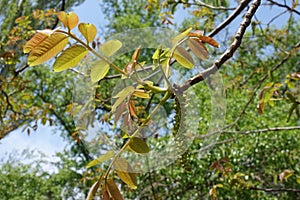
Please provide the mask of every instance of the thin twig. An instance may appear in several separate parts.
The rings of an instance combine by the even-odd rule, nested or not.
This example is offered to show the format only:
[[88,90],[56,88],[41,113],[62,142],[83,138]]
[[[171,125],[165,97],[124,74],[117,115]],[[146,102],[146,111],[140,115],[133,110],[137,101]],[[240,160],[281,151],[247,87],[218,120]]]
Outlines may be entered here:
[[253,187],[249,187],[250,190],[258,190],[266,192],[289,192],[300,193],[300,190],[299,189],[287,188],[261,188]]
[[293,12],[299,15],[300,15],[300,13],[297,9],[296,11],[295,9],[290,7],[285,4],[286,5],[282,4],[281,4],[272,0],[268,0],[269,2],[280,7],[286,8],[288,11]]
[[218,7],[208,4],[205,3],[201,1],[195,0],[194,3],[189,3],[189,5],[203,6],[204,7],[209,8],[213,10],[228,10],[226,11],[230,10],[234,10],[237,8],[229,8],[222,6],[218,6]]
[[[203,71],[199,74],[193,77],[188,80],[182,85],[177,88],[181,91],[185,91],[186,90],[190,87],[204,80],[209,76],[213,74],[219,70],[224,63],[232,57],[234,53],[242,43],[242,39],[247,28],[250,24],[252,18],[260,5],[261,1],[259,0],[255,0],[252,4],[247,12],[243,21],[240,25],[235,35],[235,39],[231,45],[229,47],[213,65],[209,68]],[[248,1],[244,1],[240,4],[247,2],[250,2]],[[208,36],[210,37],[214,34],[209,34]]]

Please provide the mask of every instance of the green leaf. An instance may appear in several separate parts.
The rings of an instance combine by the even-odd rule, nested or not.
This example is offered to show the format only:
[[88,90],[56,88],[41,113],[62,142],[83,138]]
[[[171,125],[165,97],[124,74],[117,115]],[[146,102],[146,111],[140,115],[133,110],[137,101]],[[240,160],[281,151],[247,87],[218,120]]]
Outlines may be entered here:
[[122,43],[118,40],[110,40],[106,42],[100,47],[101,52],[106,56],[109,57],[113,55],[115,53],[122,47]]
[[79,31],[80,31],[87,41],[89,43],[93,41],[97,33],[97,29],[93,24],[85,23],[80,23],[78,26]]
[[142,139],[137,137],[134,137],[130,139],[130,141],[129,145],[130,149],[137,153],[147,153],[151,150],[150,149],[147,144],[145,140]]
[[190,28],[186,30],[173,38],[172,43],[173,45],[177,45],[180,41],[188,35],[192,29],[193,28]]
[[181,47],[177,47],[173,55],[173,56],[177,61],[178,63],[187,68],[190,69],[194,67],[194,62],[192,57],[185,49]]
[[59,72],[76,66],[84,57],[88,52],[88,51],[84,46],[80,45],[74,45],[65,50],[56,60],[53,66],[53,68],[55,72]]
[[117,186],[112,179],[107,179],[106,182],[107,192],[108,192],[110,197],[112,198],[110,199],[117,200],[123,200],[123,198]]
[[126,97],[136,89],[132,86],[128,86],[124,88],[119,92],[118,93],[118,94],[112,97],[115,98],[124,97],[125,96]]
[[90,74],[92,82],[96,82],[104,78],[108,72],[110,68],[109,65],[110,64],[106,64],[108,63],[102,60],[99,60],[95,62],[92,66],[91,70],[91,74]]
[[33,66],[41,64],[47,61],[64,49],[68,42],[68,36],[65,35],[61,33],[53,33],[34,48],[30,53],[28,59],[28,64],[29,66]]
[[297,176],[296,179],[297,183],[300,184],[300,176]]
[[103,155],[102,155],[90,162],[86,165],[86,168],[89,168],[101,163],[113,157],[114,156],[114,152],[111,150],[112,151],[108,151]]
[[135,173],[131,173],[134,171],[133,170],[129,164],[125,159],[121,158],[117,158],[114,163],[115,168],[118,175],[124,183],[125,183],[132,189],[136,189],[137,187],[137,182]]

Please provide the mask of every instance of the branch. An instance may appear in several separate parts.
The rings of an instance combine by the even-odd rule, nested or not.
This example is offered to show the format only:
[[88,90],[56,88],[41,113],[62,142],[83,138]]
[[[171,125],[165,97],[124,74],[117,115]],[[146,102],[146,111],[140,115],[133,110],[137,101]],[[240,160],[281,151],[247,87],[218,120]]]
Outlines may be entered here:
[[258,190],[266,192],[291,192],[300,193],[300,190],[296,189],[288,188],[261,188],[253,187],[249,187],[250,190]]
[[222,131],[222,133],[226,133],[241,134],[245,135],[253,133],[259,133],[273,131],[282,131],[295,130],[300,129],[300,126],[292,126],[290,127],[279,127],[267,128],[254,130],[244,131]]
[[[247,28],[250,24],[252,18],[260,5],[261,1],[259,0],[255,0],[252,4],[247,12],[243,21],[240,25],[235,35],[235,38],[233,42],[221,57],[209,68],[203,71],[199,74],[186,81],[184,84],[176,88],[180,91],[184,91],[188,89],[190,87],[206,79],[209,75],[213,74],[219,70],[224,63],[232,57],[234,53],[242,43],[242,39]],[[249,0],[246,0],[241,3],[240,8],[243,3],[246,4],[246,2],[249,2]],[[207,36],[211,37],[215,34],[213,33],[212,33]]]
[[[237,17],[250,2],[252,0],[245,0],[241,2],[232,14],[217,27],[211,32],[206,36],[211,37],[212,37],[218,33],[229,24]],[[260,2],[259,3],[260,5]]]
[[272,0],[268,0],[269,2],[280,7],[286,8],[287,10],[291,12],[295,12],[296,14],[300,15],[300,12],[296,10],[295,9],[290,7],[285,4],[286,5],[282,4],[281,4]]
[[188,3],[191,5],[201,6],[212,9],[213,10],[234,10],[237,8],[229,8],[222,6],[216,7],[209,4],[207,4],[201,1],[195,0],[194,3]]

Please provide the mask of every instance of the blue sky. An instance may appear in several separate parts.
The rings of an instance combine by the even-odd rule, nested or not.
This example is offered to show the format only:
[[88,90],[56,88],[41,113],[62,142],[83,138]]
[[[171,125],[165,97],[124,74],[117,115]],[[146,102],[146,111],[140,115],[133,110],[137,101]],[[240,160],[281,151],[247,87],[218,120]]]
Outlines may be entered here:
[[[0,141],[0,158],[5,157],[5,153],[11,152],[15,149],[17,149],[21,152],[24,148],[37,149],[41,151],[50,156],[56,154],[54,153],[58,151],[62,151],[66,144],[61,137],[57,134],[53,133],[54,129],[53,127],[44,126],[40,125],[37,132],[32,132],[29,137],[26,132],[22,133],[20,130],[15,131],[8,136],[3,140]],[[78,15],[81,22],[93,23],[98,29],[102,28],[108,23],[105,19],[100,7],[100,0],[86,0],[83,4],[77,7],[72,10]],[[262,9],[258,11],[257,16],[259,20],[269,21],[274,13],[279,13],[283,10],[275,6],[270,11],[270,13],[265,14]],[[288,15],[286,14],[276,20],[275,23],[277,26],[281,26],[285,24]],[[187,13],[187,12],[182,10],[179,14],[175,15],[176,22],[180,22]],[[231,26],[234,32],[241,20],[240,16],[239,19],[236,19]]]

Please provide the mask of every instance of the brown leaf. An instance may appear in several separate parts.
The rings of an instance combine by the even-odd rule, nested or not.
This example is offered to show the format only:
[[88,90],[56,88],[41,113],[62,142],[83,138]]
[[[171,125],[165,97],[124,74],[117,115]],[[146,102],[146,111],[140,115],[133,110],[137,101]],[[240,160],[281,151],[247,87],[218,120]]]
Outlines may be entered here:
[[98,189],[100,184],[99,179],[97,182],[93,184],[93,185],[90,189],[88,193],[88,195],[86,199],[89,200],[93,200],[96,193]]
[[128,108],[129,112],[132,117],[138,118],[135,106],[133,101],[131,99],[128,104]]
[[205,46],[204,45],[199,39],[195,39],[189,38],[187,42],[188,45],[192,52],[199,58],[203,60],[207,59],[208,57],[209,59],[209,53]]
[[106,189],[108,190],[106,190],[111,199],[116,200],[123,200],[123,198],[117,186],[112,179],[107,179],[106,182]]
[[203,35],[199,37],[202,41],[203,42],[204,42],[210,45],[218,48],[219,46],[219,44],[212,38],[207,36],[203,36]]
[[126,107],[126,105],[124,102],[120,104],[121,105],[116,108],[116,109],[114,121],[115,125],[117,123],[124,111]]

